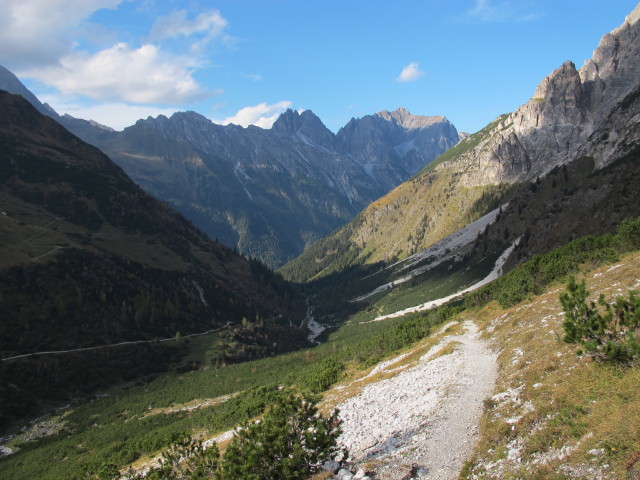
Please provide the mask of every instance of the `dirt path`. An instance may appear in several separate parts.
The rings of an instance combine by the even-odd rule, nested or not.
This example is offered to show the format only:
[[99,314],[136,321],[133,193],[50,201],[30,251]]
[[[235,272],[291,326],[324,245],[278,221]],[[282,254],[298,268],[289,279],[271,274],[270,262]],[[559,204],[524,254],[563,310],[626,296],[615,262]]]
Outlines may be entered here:
[[[414,464],[415,478],[444,479],[456,479],[465,461],[471,454],[476,442],[478,422],[483,408],[483,400],[491,395],[497,375],[497,357],[480,338],[475,323],[466,320],[463,325],[464,332],[460,335],[447,335],[415,364],[390,378],[367,385],[362,392],[339,405],[344,431],[340,441],[348,447],[354,461],[375,466],[376,478],[393,480],[404,478]],[[451,353],[437,355],[452,342],[456,342]],[[393,362],[385,362],[385,369],[390,372],[399,367]]]

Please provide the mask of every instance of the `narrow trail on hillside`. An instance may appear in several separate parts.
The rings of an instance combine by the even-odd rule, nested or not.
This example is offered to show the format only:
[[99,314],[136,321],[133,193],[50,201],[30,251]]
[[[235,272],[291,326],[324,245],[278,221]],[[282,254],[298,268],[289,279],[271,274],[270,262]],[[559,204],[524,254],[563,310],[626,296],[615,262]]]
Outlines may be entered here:
[[[47,355],[58,355],[79,352],[83,352],[129,345],[149,344],[176,341],[176,336],[167,338],[148,340],[127,341],[118,343],[79,348],[64,350],[43,351],[17,355],[9,357],[0,358],[0,362],[4,362],[31,357]],[[231,324],[231,322],[227,322],[224,326],[198,333],[183,335],[179,337],[182,339],[190,338],[205,335],[228,328]]]
[[[483,401],[492,394],[497,375],[497,356],[480,337],[476,325],[469,320],[463,323],[464,333],[447,335],[411,366],[401,370],[393,360],[384,363],[387,372],[400,371],[394,376],[368,385],[357,395],[338,405],[343,423],[343,433],[339,441],[347,447],[354,462],[375,465],[376,478],[400,480],[413,468],[414,478],[437,479],[456,479],[465,461],[471,455],[477,439],[478,425],[483,408]],[[439,355],[448,346],[452,341],[454,347],[451,353]],[[406,355],[397,358],[400,363]]]

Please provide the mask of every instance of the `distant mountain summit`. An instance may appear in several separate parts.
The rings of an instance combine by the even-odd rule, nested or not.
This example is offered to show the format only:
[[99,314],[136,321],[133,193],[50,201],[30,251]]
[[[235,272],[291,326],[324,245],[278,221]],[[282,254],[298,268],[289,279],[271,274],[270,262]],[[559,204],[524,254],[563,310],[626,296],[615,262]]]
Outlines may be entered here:
[[370,203],[401,183],[459,141],[458,131],[446,118],[415,116],[402,108],[352,120],[335,136],[311,110],[295,111],[290,109],[281,114],[270,129],[232,125],[221,126],[194,112],[180,112],[171,116],[142,119],[120,133],[92,121],[59,115],[41,104],[10,71],[0,69],[0,88],[23,96],[42,112],[48,114],[84,140],[100,148],[146,191],[177,209],[211,237],[276,267],[300,254],[306,246],[346,223]]
[[391,112],[384,110],[373,115],[368,115],[359,119],[353,119],[340,129],[336,137],[338,148],[355,160],[380,186],[382,190],[390,190],[407,179],[453,145],[450,140],[459,138],[458,131],[444,116],[415,116],[402,107]]
[[[623,197],[636,190],[628,182],[636,177],[635,168],[640,140],[640,10],[639,4],[620,27],[603,36],[592,57],[579,70],[568,60],[542,80],[529,100],[513,112],[497,118],[482,130],[464,138],[414,177],[368,207],[354,221],[308,248],[303,255],[282,270],[295,280],[304,280],[339,271],[347,266],[396,261],[423,250],[494,209],[505,205],[519,184],[534,182],[530,194],[521,190],[500,221],[490,228],[496,245],[523,236],[516,254],[525,258],[530,251],[540,252],[551,245],[567,241],[571,236],[611,230],[625,215],[635,215],[638,210]],[[392,145],[395,152],[403,151],[403,145],[416,145],[425,140],[411,136],[417,129],[447,128],[445,121],[426,126],[402,109],[354,120],[344,127],[353,150],[364,152],[363,162],[372,146],[381,151],[381,145]],[[552,171],[555,175],[538,190],[539,179],[547,178]],[[414,152],[424,152],[429,142],[421,144]],[[595,185],[596,177],[604,184]],[[502,222],[509,216],[509,226]],[[413,155],[408,152],[405,161]]]

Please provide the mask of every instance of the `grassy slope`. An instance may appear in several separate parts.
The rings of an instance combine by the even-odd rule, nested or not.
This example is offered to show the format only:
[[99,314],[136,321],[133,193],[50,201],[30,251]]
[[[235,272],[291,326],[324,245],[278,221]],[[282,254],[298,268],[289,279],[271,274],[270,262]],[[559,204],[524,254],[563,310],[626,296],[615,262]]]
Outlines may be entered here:
[[[542,295],[503,310],[495,301],[477,311],[466,311],[462,317],[475,319],[483,325],[484,334],[501,353],[499,357],[499,380],[493,397],[485,402],[486,410],[482,420],[479,445],[474,458],[467,465],[462,478],[636,478],[640,470],[640,369],[601,365],[576,355],[577,348],[562,341],[562,308],[559,302],[559,293],[565,289],[563,283],[550,286]],[[582,274],[593,297],[603,292],[609,299],[640,287],[640,253],[636,252],[624,257],[613,265],[607,265]]]
[[478,187],[465,187],[461,182],[465,176],[459,165],[479,145],[495,132],[504,118],[500,117],[482,130],[464,139],[456,146],[450,149],[415,176],[369,206],[351,222],[327,237],[309,246],[302,255],[281,269],[285,276],[296,281],[305,281],[319,278],[355,265],[367,265],[400,259],[427,247],[465,226],[496,207],[509,190],[509,186],[489,185]]

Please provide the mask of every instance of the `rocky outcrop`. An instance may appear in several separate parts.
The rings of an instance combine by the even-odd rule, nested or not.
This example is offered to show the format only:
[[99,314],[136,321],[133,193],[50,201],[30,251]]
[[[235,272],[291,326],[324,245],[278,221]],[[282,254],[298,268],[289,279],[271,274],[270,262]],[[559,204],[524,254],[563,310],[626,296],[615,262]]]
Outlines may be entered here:
[[457,130],[444,116],[415,116],[402,107],[392,112],[384,111],[358,119],[353,119],[337,133],[336,140],[339,149],[347,154],[366,170],[373,179],[387,192],[419,170],[444,151],[457,143],[451,143],[453,139],[459,138]]
[[[640,119],[637,108],[632,108],[640,93],[640,44],[638,37],[640,30],[640,5],[625,20],[621,27],[604,36],[592,56],[579,71],[569,60],[541,81],[529,101],[511,114],[496,121],[485,133],[478,145],[453,161],[467,166],[462,182],[465,187],[534,179],[555,167],[583,156],[595,157],[597,167],[602,167],[627,153],[640,138]],[[449,161],[440,165],[441,169],[453,167]]]

